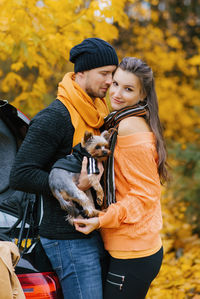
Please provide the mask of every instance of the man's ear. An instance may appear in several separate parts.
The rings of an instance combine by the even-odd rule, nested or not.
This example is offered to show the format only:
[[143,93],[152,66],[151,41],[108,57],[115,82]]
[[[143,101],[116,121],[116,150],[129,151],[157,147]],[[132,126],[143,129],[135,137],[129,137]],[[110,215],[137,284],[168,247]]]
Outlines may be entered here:
[[81,143],[83,147],[85,147],[83,146],[87,143],[85,142],[88,142],[88,140],[93,138],[93,133],[86,131],[85,130],[84,136],[82,140],[82,143]]
[[75,80],[78,84],[82,83],[85,79],[86,78],[85,71],[80,71],[82,72],[77,72],[75,75]]
[[84,71],[80,71],[82,72],[77,72],[76,75],[77,75],[81,78],[83,78],[85,73]]

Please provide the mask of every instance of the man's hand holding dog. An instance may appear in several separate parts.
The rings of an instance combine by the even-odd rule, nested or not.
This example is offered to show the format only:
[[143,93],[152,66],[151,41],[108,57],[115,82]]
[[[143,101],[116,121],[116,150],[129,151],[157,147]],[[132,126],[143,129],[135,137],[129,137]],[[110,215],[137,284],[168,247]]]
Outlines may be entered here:
[[[85,191],[91,188],[91,186],[90,182],[88,178],[87,169],[87,165],[88,161],[87,157],[84,157],[82,163],[82,167],[79,179],[79,182],[77,186],[80,190]],[[100,182],[100,180],[104,170],[102,162],[98,162],[98,165],[97,163],[100,172],[98,176],[97,176]]]

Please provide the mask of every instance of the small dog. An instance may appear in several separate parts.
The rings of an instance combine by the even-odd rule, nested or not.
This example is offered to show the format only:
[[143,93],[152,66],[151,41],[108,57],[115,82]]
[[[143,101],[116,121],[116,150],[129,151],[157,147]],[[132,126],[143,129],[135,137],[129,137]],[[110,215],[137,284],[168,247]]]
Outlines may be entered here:
[[88,156],[88,176],[90,183],[96,192],[98,205],[102,206],[104,193],[98,178],[97,175],[99,172],[98,167],[95,171],[94,163],[98,161],[104,161],[111,153],[109,147],[110,133],[107,131],[102,132],[101,136],[94,135],[90,132],[86,131],[83,138],[82,142],[73,148],[73,153],[55,163],[49,175],[49,182],[50,188],[55,198],[57,198],[63,210],[66,210],[68,214],[66,220],[73,226],[73,219],[79,217],[93,217],[98,216],[99,211],[95,207],[94,202],[91,196],[87,196],[86,193],[77,188],[77,184],[79,180],[80,173],[82,166],[82,161],[84,156]]

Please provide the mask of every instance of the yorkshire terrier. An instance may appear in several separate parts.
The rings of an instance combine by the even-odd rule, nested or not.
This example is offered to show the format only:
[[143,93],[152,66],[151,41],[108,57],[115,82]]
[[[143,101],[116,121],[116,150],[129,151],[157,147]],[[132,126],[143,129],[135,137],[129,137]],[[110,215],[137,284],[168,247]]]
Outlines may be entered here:
[[90,132],[86,131],[82,140],[82,142],[73,148],[73,153],[58,161],[54,164],[49,176],[49,182],[50,188],[55,198],[57,198],[60,204],[61,208],[67,212],[66,220],[73,226],[73,219],[79,217],[93,217],[98,216],[99,210],[96,209],[91,193],[81,191],[77,186],[82,166],[82,161],[84,156],[87,156],[88,160],[88,178],[91,185],[96,192],[96,200],[98,205],[101,206],[103,202],[104,193],[98,178],[99,171],[97,167],[97,161],[104,161],[111,153],[109,147],[110,133],[107,131],[102,132],[101,136],[94,135]]

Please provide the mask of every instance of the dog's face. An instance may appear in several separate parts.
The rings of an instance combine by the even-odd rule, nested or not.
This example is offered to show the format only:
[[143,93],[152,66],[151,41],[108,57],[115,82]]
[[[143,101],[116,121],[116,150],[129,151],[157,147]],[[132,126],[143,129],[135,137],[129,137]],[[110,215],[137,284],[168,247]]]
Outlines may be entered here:
[[102,161],[107,159],[107,158],[111,153],[110,149],[109,148],[109,140],[110,134],[106,131],[102,132],[102,134],[100,136],[94,135],[90,132],[85,131],[84,137],[82,141],[82,147],[84,147],[91,156],[99,161]]

